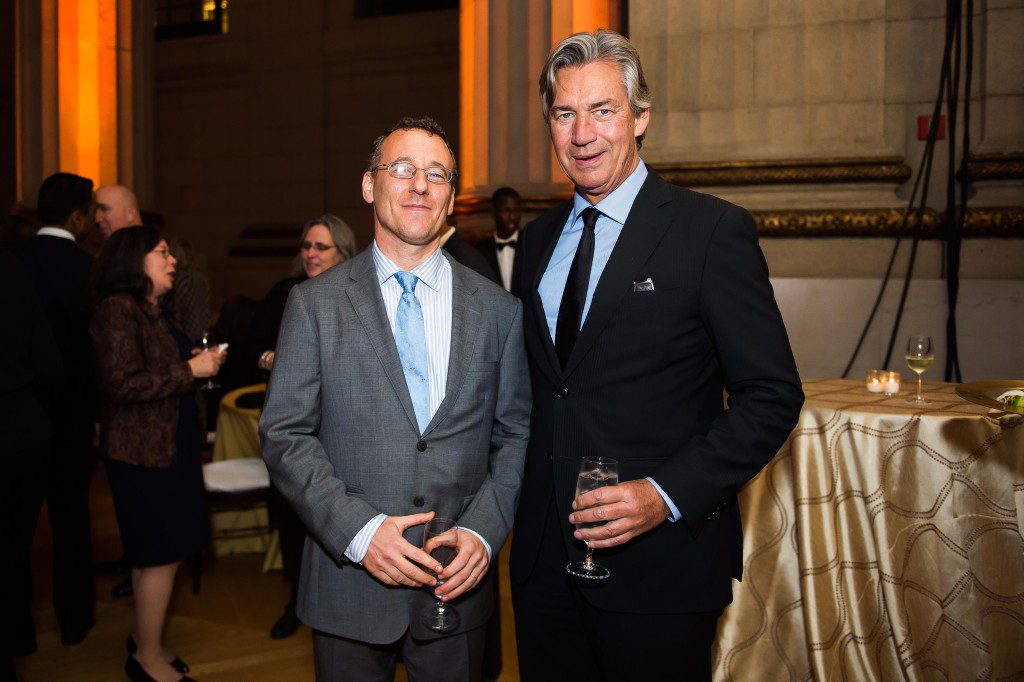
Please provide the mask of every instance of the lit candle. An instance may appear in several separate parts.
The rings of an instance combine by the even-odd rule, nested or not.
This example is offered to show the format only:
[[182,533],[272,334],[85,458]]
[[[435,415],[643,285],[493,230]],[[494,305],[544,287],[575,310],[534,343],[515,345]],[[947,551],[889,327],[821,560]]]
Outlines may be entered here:
[[885,372],[883,378],[884,394],[887,396],[894,396],[898,394],[900,389],[900,374],[897,372],[892,371],[888,372]]
[[868,370],[866,378],[866,387],[869,392],[876,393],[883,393],[885,390],[884,377],[885,373],[880,370]]

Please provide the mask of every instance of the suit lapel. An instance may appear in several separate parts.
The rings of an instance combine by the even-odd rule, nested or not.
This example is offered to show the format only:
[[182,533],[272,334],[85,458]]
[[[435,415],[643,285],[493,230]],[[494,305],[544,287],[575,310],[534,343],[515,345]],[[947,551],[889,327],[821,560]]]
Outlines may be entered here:
[[455,403],[466,378],[468,366],[474,357],[481,326],[481,302],[476,295],[477,287],[466,279],[466,268],[449,258],[452,270],[452,312],[451,343],[445,397],[423,433],[424,437],[435,428],[445,417]]
[[668,211],[661,211],[660,207],[672,200],[668,185],[651,169],[648,176],[636,198],[606,266],[599,280],[586,318],[563,374],[567,376],[574,371],[591,347],[626,294],[631,291],[632,278],[661,240],[670,224]]
[[[528,271],[534,273],[528,283],[529,291],[523,292],[524,298],[529,298],[536,328],[536,333],[526,335],[534,355],[553,383],[560,382],[561,368],[547,322],[544,307],[538,289],[540,283],[547,268],[563,227],[572,209],[572,201],[563,205],[546,224],[534,224],[530,229],[540,228],[536,241],[541,249],[539,261]],[[523,266],[529,267],[530,263]]]
[[347,291],[353,307],[407,416],[414,429],[419,431],[413,406],[392,331],[385,312],[371,249],[367,249],[352,260],[361,259],[359,263],[354,263],[349,277],[355,282]]

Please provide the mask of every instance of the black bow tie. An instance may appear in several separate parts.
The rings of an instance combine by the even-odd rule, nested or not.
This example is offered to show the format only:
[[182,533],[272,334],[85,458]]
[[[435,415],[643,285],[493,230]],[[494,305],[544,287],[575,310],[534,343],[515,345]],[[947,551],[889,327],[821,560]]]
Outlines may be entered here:
[[495,247],[498,252],[507,247],[515,250],[517,246],[517,240],[514,240],[506,242],[495,242]]

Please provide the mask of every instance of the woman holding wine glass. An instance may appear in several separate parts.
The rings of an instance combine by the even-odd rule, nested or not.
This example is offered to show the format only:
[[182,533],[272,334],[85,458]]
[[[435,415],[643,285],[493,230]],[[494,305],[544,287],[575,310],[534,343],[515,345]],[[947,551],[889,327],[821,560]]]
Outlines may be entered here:
[[116,231],[106,242],[92,270],[92,291],[95,308],[90,329],[99,383],[104,398],[101,443],[125,555],[132,568],[131,580],[134,593],[135,631],[127,636],[125,672],[131,680],[179,679],[189,666],[162,647],[164,623],[178,565],[208,544],[209,530],[200,457],[201,430],[195,382],[217,374],[226,354],[217,350],[198,352],[162,306],[163,298],[173,288],[176,262],[158,229],[137,225]]

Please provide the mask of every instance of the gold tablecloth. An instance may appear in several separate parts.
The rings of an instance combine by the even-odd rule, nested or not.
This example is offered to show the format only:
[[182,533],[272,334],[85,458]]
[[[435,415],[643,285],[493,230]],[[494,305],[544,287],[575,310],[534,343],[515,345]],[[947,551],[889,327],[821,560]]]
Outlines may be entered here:
[[[237,389],[223,396],[220,404],[212,460],[217,461],[249,457],[262,457],[258,433],[258,421],[262,410],[238,407],[237,401],[241,396],[266,390],[266,384],[258,384]],[[269,533],[243,537],[214,539],[213,548],[216,557],[239,553],[266,552],[272,546]],[[214,531],[236,528],[248,528],[267,524],[267,509],[219,513],[211,515],[211,524]]]
[[1024,678],[1024,420],[962,401],[951,384],[926,383],[925,395],[933,404],[918,407],[906,402],[908,382],[899,397],[888,398],[867,392],[862,381],[824,380],[804,383],[807,399],[795,431],[774,459],[739,495],[744,528],[744,578],[734,585],[734,601],[720,620],[714,655],[715,680],[942,680]]

